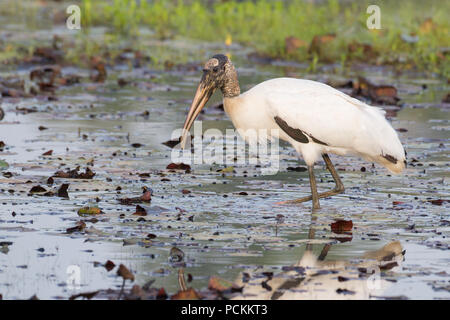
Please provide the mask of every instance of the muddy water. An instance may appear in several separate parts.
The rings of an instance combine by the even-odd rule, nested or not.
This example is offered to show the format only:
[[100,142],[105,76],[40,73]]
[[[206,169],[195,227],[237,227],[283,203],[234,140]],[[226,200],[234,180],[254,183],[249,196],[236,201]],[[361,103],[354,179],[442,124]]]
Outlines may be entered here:
[[[193,280],[188,285],[200,290],[207,287],[209,277],[215,275],[234,282],[244,270],[266,270],[277,273],[284,267],[295,264],[303,257],[307,244],[313,244],[312,251],[317,256],[325,243],[331,246],[325,259],[346,262],[361,259],[365,252],[377,250],[393,240],[399,240],[405,255],[394,267],[382,272],[381,277],[388,280],[389,286],[367,298],[405,297],[410,298],[449,298],[450,264],[449,246],[450,226],[450,203],[429,200],[449,200],[449,108],[439,102],[449,89],[444,82],[412,74],[397,77],[384,69],[362,68],[338,76],[329,67],[314,75],[307,74],[303,65],[258,65],[248,61],[242,48],[231,49],[240,74],[242,88],[247,89],[263,80],[280,76],[302,77],[323,81],[353,77],[361,73],[375,81],[396,85],[404,104],[402,108],[388,108],[394,128],[402,129],[399,135],[407,150],[410,164],[404,174],[392,177],[382,168],[355,158],[332,157],[346,188],[345,194],[321,201],[322,209],[311,215],[311,204],[280,206],[275,202],[297,198],[309,193],[308,173],[287,171],[287,167],[303,166],[289,146],[282,145],[279,173],[263,176],[255,165],[234,165],[234,172],[218,172],[224,165],[194,164],[190,173],[165,169],[171,161],[171,150],[161,143],[170,139],[173,131],[181,127],[199,77],[198,71],[161,71],[145,68],[135,70],[119,67],[109,70],[109,77],[105,84],[85,83],[57,90],[58,101],[45,102],[35,99],[4,99],[2,106],[7,115],[0,125],[0,139],[7,144],[0,157],[10,165],[0,173],[11,172],[11,177],[0,176],[0,240],[3,244],[0,254],[0,293],[5,299],[28,298],[35,294],[42,299],[67,298],[76,293],[121,287],[122,283],[113,270],[109,272],[102,266],[107,260],[125,264],[136,276],[135,283],[142,285],[151,280],[172,295],[179,290],[177,273],[179,266],[169,261],[170,248],[177,247],[184,252],[185,274],[191,274]],[[116,199],[140,196],[143,185],[153,189],[152,204],[142,205],[149,213],[142,219],[134,215],[135,206],[122,206]],[[58,170],[80,166],[82,170],[89,165],[96,174],[92,180],[56,179],[51,187],[45,183]],[[232,124],[221,110],[211,108],[198,119],[203,120],[203,128],[232,128]],[[50,191],[56,191],[62,183],[69,183],[69,199],[28,194],[33,186],[39,185]],[[321,162],[317,167],[318,188],[325,191],[334,185]],[[77,216],[78,208],[97,204],[104,213],[95,217],[97,221]],[[352,233],[340,234],[333,233],[329,225],[338,220],[353,221]],[[82,218],[87,226],[83,232],[67,233]],[[26,114],[14,112],[17,107],[37,107],[39,112]],[[126,78],[131,83],[123,87],[117,85],[117,77]],[[186,42],[165,44],[190,50]],[[224,48],[207,48],[205,55]],[[54,150],[51,156],[41,156],[47,150]],[[284,215],[283,221],[276,221],[276,215]],[[38,126],[46,126],[47,130],[39,131]],[[314,229],[314,239],[307,239]],[[157,235],[151,241],[147,234]],[[328,286],[323,291],[336,290]],[[220,97],[214,96],[213,105]]]

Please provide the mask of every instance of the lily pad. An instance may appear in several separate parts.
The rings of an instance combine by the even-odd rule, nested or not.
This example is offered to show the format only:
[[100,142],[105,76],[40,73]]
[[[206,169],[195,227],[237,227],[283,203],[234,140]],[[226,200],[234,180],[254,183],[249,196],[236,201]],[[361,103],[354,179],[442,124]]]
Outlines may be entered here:
[[84,216],[97,215],[102,213],[101,209],[97,207],[84,207],[78,210],[78,215],[80,216]]
[[0,160],[0,171],[4,170],[8,168],[9,168],[9,164],[5,161],[4,160]]
[[231,282],[224,279],[220,278],[216,276],[212,276],[209,280],[208,287],[208,289],[213,290],[219,291],[220,292],[228,290],[233,288],[234,286],[235,285]]

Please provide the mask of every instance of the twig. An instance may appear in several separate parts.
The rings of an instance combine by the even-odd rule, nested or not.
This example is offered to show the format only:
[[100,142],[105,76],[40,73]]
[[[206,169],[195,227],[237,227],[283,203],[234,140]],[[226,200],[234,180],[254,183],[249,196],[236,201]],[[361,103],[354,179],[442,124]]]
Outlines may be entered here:
[[184,269],[182,268],[181,267],[178,271],[178,279],[181,291],[186,291],[187,289],[184,276]]
[[119,293],[117,300],[121,300],[120,299],[123,293],[124,289],[125,281],[127,280],[123,279],[122,288],[121,286],[121,291]]

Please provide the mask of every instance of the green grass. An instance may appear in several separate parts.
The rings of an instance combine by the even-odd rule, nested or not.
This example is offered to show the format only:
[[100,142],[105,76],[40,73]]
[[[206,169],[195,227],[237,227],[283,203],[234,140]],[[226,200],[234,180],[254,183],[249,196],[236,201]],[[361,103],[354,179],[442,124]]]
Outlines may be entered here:
[[[411,68],[436,73],[448,78],[450,74],[449,54],[443,49],[450,47],[448,11],[450,13],[450,2],[439,0],[424,1],[420,0],[399,1],[381,0],[344,1],[326,0],[313,3],[302,0],[274,0],[244,1],[176,0],[79,0],[82,11],[82,26],[85,42],[89,42],[89,32],[91,26],[106,26],[110,29],[108,41],[115,42],[134,40],[138,44],[144,27],[153,31],[153,36],[159,39],[164,39],[180,37],[218,42],[225,42],[227,38],[252,48],[259,53],[269,57],[310,62],[312,72],[318,64],[334,62],[346,66],[357,60],[373,64],[390,64],[397,68]],[[368,30],[365,23],[369,15],[365,12],[369,4],[377,4],[381,10],[381,30]],[[313,37],[327,34],[336,34],[336,38],[314,52],[308,50]],[[300,39],[305,45],[293,51],[287,51],[285,39],[291,36]],[[360,48],[354,51],[349,50],[349,44],[368,44],[376,55],[370,57]],[[402,39],[402,35],[418,36],[418,42],[409,43]],[[95,51],[95,45],[85,44],[87,52]],[[429,17],[432,21],[431,28],[425,28],[424,23]]]
[[[155,0],[150,2],[133,0],[83,0],[84,7],[89,7],[84,20],[88,25],[108,25],[112,32],[130,36],[139,36],[139,26],[146,26],[153,30],[156,37],[163,39],[181,36],[209,41],[222,42],[228,37],[239,43],[250,46],[260,53],[271,57],[312,62],[334,62],[345,64],[357,59],[371,63],[400,65],[406,68],[415,68],[441,74],[448,77],[450,72],[448,57],[441,53],[442,48],[450,47],[449,22],[447,14],[450,10],[449,1],[363,1],[344,3],[334,0],[324,1],[319,4],[299,0],[283,1],[272,0],[250,1],[215,1],[212,5],[205,1],[167,1]],[[367,29],[366,22],[368,15],[365,10],[369,4],[378,4],[381,9],[381,30],[372,31]],[[318,55],[308,51],[308,46],[315,35],[336,34],[336,39],[327,45]],[[355,42],[368,44],[378,53],[375,58],[367,59],[362,52],[349,52],[348,45]],[[285,37],[293,36],[309,44],[293,52],[286,52]],[[408,43],[402,39],[402,35],[418,35],[418,42]],[[420,28],[427,18],[432,18],[433,29],[425,30]]]

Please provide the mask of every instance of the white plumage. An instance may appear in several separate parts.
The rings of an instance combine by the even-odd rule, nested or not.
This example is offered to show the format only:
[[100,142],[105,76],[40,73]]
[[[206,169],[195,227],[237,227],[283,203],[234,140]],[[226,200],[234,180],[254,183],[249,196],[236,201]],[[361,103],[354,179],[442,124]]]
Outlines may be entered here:
[[[396,132],[385,118],[385,113],[382,109],[370,106],[339,91],[325,84],[309,80],[289,78],[278,78],[263,82],[237,97],[229,98],[224,98],[224,107],[236,128],[241,130],[280,129],[273,118],[277,116],[284,120],[291,128],[298,129],[328,145],[312,142],[304,144],[299,142],[280,130],[280,138],[291,143],[294,148],[300,153],[307,164],[312,165],[320,158],[323,153],[332,153],[340,155],[353,154],[381,164],[394,173],[399,173],[404,169],[405,153],[401,143]],[[383,155],[397,159],[396,164],[386,159]]]
[[[320,208],[319,198],[324,198],[344,192],[344,186],[328,155],[330,153],[341,155],[352,154],[360,156],[370,161],[378,162],[394,173],[399,173],[404,169],[406,162],[405,153],[397,134],[385,118],[385,112],[378,108],[372,107],[329,86],[315,81],[286,78],[279,78],[266,81],[241,94],[236,70],[227,56],[219,54],[208,60],[204,66],[203,74],[184,124],[181,144],[183,148],[191,126],[215,90],[220,89],[224,97],[224,108],[236,128],[246,140],[255,139],[262,140],[272,134],[290,143],[304,159],[308,167],[311,190],[311,195],[288,202],[298,203],[312,200],[314,209]],[[313,164],[322,157],[336,184],[335,188],[326,192],[318,193]]]

